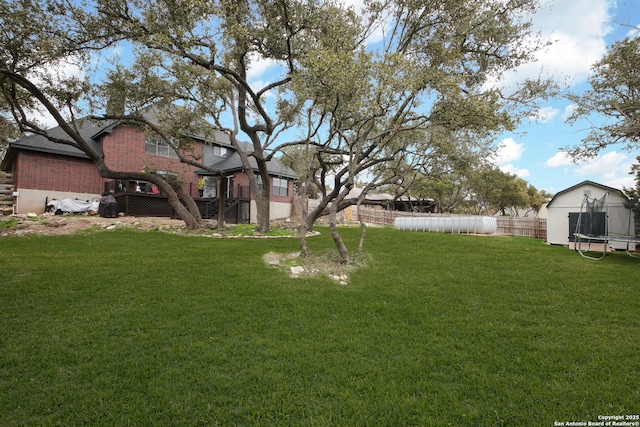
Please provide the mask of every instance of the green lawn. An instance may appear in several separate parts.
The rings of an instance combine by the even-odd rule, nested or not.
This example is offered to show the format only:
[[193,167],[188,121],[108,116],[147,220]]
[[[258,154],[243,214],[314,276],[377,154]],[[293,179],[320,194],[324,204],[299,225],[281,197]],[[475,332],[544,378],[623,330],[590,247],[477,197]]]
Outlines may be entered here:
[[[553,426],[555,421],[597,421],[599,415],[640,414],[640,260],[614,253],[601,261],[586,260],[567,248],[546,246],[541,240],[421,233],[369,228],[365,248],[369,255],[367,266],[351,274],[347,288],[323,277],[293,279],[281,270],[264,265],[260,257],[267,252],[297,251],[297,239],[218,239],[178,236],[157,232],[103,231],[56,237],[38,236],[0,239],[0,426],[56,425],[391,426],[411,425],[428,426]],[[308,240],[315,253],[333,247],[327,228]],[[341,230],[349,248],[357,247],[359,229]]]

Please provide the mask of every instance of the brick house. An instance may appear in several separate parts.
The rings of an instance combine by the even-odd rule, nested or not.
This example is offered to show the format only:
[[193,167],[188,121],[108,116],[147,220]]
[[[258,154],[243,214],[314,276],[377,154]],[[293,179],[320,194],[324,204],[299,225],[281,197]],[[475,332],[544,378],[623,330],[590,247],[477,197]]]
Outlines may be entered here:
[[[159,173],[173,175],[180,179],[185,190],[195,198],[199,205],[213,202],[223,190],[229,199],[244,197],[248,204],[247,222],[256,222],[255,203],[248,189],[249,179],[237,153],[232,147],[227,136],[221,132],[216,132],[213,140],[192,136],[193,153],[201,157],[203,164],[222,170],[227,178],[227,188],[221,190],[219,178],[212,174],[180,162],[176,154],[164,141],[146,135],[142,128],[111,121],[99,121],[83,120],[80,124],[80,133],[96,152],[104,156],[107,166],[113,170],[135,172],[151,168]],[[147,183],[134,181],[124,182],[101,178],[96,167],[85,153],[71,146],[52,142],[40,135],[31,135],[10,144],[0,165],[0,169],[13,174],[14,186],[18,195],[15,199],[15,205],[19,213],[44,213],[47,200],[68,198],[84,200],[92,200],[105,191],[111,191],[118,197],[137,195],[159,203],[163,196],[152,186]],[[286,218],[292,215],[294,181],[297,177],[293,171],[274,160],[268,164],[272,191],[270,211],[272,219]],[[69,137],[61,128],[50,128],[51,135],[60,138]],[[168,216],[166,209],[161,209],[156,212],[147,212],[146,215]],[[257,173],[256,163],[249,173]]]

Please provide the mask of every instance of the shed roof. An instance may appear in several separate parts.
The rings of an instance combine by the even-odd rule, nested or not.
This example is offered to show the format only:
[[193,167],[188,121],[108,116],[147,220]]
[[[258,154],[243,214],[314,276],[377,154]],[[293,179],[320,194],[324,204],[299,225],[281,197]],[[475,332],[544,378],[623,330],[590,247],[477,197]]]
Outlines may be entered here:
[[601,184],[588,180],[584,181],[557,193],[554,196],[547,204],[547,208],[550,207],[557,198],[562,195],[573,191],[581,187],[588,185],[595,186],[601,188],[606,191],[616,193],[628,200],[626,196],[621,190]]

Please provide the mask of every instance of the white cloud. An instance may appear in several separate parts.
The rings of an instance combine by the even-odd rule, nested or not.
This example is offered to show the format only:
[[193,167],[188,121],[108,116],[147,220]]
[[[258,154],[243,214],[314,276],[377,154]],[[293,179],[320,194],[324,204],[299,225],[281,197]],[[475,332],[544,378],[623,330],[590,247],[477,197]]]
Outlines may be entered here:
[[505,138],[500,142],[496,151],[493,155],[491,159],[498,167],[501,171],[515,175],[521,178],[527,178],[530,174],[529,170],[516,167],[513,162],[521,158],[525,150],[524,148],[524,144],[518,143],[511,138]]
[[[56,63],[50,63],[44,68],[34,69],[32,74],[28,76],[37,86],[48,85],[50,81],[53,86],[57,82],[61,82],[67,79],[77,78],[78,79],[84,79],[87,74],[82,62],[73,58],[67,60],[60,61]],[[55,120],[42,105],[38,104],[36,108],[27,111],[28,118],[37,122],[48,129],[59,125]],[[66,110],[61,110],[62,117],[69,118]]]
[[565,152],[557,152],[554,156],[550,158],[544,163],[544,167],[549,168],[556,168],[570,165],[574,164],[572,160],[569,155]]
[[[593,63],[601,58],[606,53],[606,44],[604,37],[610,30],[609,25],[610,19],[608,9],[608,0],[549,0],[546,7],[542,7],[532,18],[535,31],[539,32],[542,40],[551,41],[551,45],[536,53],[536,62],[524,64],[515,71],[506,74],[499,84],[501,87],[511,88],[515,87],[516,83],[526,78],[551,77],[564,83],[577,84],[584,80],[589,73]],[[522,43],[533,43],[532,39],[526,40]]]
[[601,155],[600,155],[595,158],[588,161],[577,169],[576,174],[580,176],[591,175],[603,175],[608,174],[613,170],[619,169],[628,159],[627,155],[614,151]]
[[545,107],[540,109],[536,111],[530,116],[529,115],[529,120],[534,121],[540,123],[548,123],[552,122],[554,118],[558,115],[559,111],[558,109],[548,106],[550,107]]
[[272,69],[279,67],[278,62],[274,60],[261,58],[256,55],[253,55],[250,60],[250,65],[247,74],[247,80],[252,83],[259,82],[261,78],[266,74],[275,70]]
[[571,105],[566,106],[563,113],[561,117],[565,121],[570,117],[577,108],[577,105],[573,104],[569,104]]
[[635,188],[635,180],[630,176],[602,176],[602,183],[610,187],[622,190],[626,188]]
[[612,151],[590,160],[576,169],[575,174],[582,177],[616,188],[621,189],[624,187],[635,187],[634,177],[629,173],[634,162],[634,160],[625,154],[616,151]]
[[499,166],[499,169],[503,172],[513,174],[521,178],[526,178],[530,176],[530,171],[527,169],[518,168],[513,165],[514,164],[509,163],[508,164],[504,164]]
[[494,154],[492,158],[493,162],[498,165],[504,165],[514,161],[520,159],[525,150],[524,148],[524,144],[518,143],[511,138],[504,138],[499,144],[497,150]]
[[344,0],[343,2],[347,7],[352,6],[353,6],[356,11],[359,13],[364,6],[364,0]]
[[551,36],[557,38],[555,42],[545,52],[540,52],[537,56],[537,64],[549,73],[554,75],[558,79],[567,78],[569,83],[576,84],[584,80],[587,76],[591,69],[592,64],[602,58],[606,51],[606,44],[603,38],[592,36],[581,39],[573,35],[562,33],[557,33]]
[[38,110],[33,109],[26,112],[29,119],[36,122],[39,126],[43,126],[44,128],[49,129],[58,126],[58,124],[55,119],[42,108]]
[[632,158],[625,154],[616,151],[612,151],[607,153],[577,164],[573,162],[569,156],[563,152],[558,152],[544,163],[545,168],[558,168],[565,167],[565,172],[575,175],[583,179],[587,179],[616,188],[631,187],[635,186],[634,179],[629,173],[634,162]]

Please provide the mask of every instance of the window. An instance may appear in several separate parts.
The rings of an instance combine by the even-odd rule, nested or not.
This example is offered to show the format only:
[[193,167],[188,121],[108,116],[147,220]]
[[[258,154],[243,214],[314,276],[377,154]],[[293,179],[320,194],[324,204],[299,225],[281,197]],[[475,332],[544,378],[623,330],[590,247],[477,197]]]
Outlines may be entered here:
[[288,180],[284,178],[278,178],[274,177],[273,180],[273,195],[282,196],[288,196]]
[[218,178],[214,176],[205,176],[204,179],[203,197],[208,198],[212,198],[217,197],[217,192]]
[[255,174],[256,182],[257,182],[258,192],[262,192],[263,185],[262,178],[259,174]]
[[225,157],[227,153],[227,148],[219,146],[213,146],[213,155],[219,157]]
[[171,148],[167,142],[158,138],[147,137],[145,141],[145,153],[158,156],[173,158],[178,158],[177,152]]

